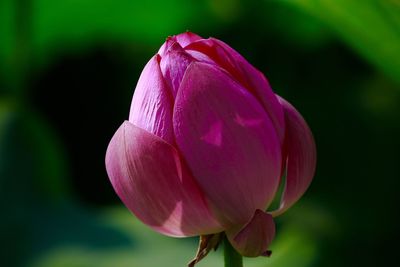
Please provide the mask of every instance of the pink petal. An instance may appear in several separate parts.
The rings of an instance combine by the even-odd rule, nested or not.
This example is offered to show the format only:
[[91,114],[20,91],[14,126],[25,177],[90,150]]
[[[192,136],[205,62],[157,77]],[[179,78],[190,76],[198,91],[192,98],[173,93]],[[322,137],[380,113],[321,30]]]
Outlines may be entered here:
[[188,236],[215,233],[223,230],[211,214],[208,208],[203,195],[187,170],[178,153],[173,147],[160,138],[128,122],[124,122],[112,138],[106,153],[106,167],[111,182],[116,192],[127,207],[143,222],[159,232],[171,236]]
[[195,178],[207,196],[220,222],[227,226],[246,223],[251,217],[256,209],[265,209],[272,199],[278,185],[281,166],[281,153],[279,141],[271,121],[257,100],[223,71],[217,67],[204,63],[194,62],[189,67],[182,82],[175,102],[173,122],[177,143],[186,160]]
[[184,47],[195,41],[202,39],[203,38],[193,33],[188,31],[188,32],[183,33],[173,36],[169,36],[164,43],[160,48],[158,52],[158,54],[162,56],[163,57],[167,51],[168,51],[172,44],[176,42],[182,47]]
[[284,118],[282,109],[265,76],[253,66],[237,52],[225,43],[219,40],[212,38],[196,41],[185,48],[187,51],[192,50],[201,52],[211,58],[220,66],[229,72],[233,77],[250,91],[261,103],[263,107],[271,118],[275,128],[277,130],[281,143],[283,142],[284,134]]
[[168,51],[161,60],[160,64],[161,70],[165,80],[171,89],[173,97],[175,98],[181,82],[185,72],[190,63],[194,60],[190,55],[185,52],[179,44],[175,42],[176,43],[172,44]]
[[275,234],[275,225],[273,219],[271,215],[260,210],[256,210],[253,217],[251,219],[239,232],[234,230],[227,230],[226,233],[229,240],[233,247],[242,255],[248,257],[255,257],[263,255],[268,255],[268,248],[270,244],[274,238]]
[[222,68],[229,72],[233,77],[235,79],[240,83],[245,84],[241,76],[235,68],[235,63],[232,58],[225,49],[216,43],[213,39],[209,38],[210,39],[204,39],[194,42],[184,48],[188,53],[192,50],[202,53],[215,62]]
[[201,52],[194,50],[184,50],[197,61],[199,61],[205,63],[216,65],[218,65],[215,61],[205,54]]
[[171,94],[163,78],[158,62],[160,58],[157,54],[147,63],[142,72],[136,87],[133,97],[130,110],[129,121],[139,127],[160,137],[170,144],[174,144],[174,137],[172,125],[172,116],[173,102]]
[[162,57],[164,57],[167,52],[171,46],[175,43],[176,43],[176,39],[175,36],[170,36],[166,38],[166,40],[160,48],[158,52],[158,54]]
[[279,209],[271,213],[274,216],[281,214],[289,208],[302,196],[309,186],[314,176],[316,165],[316,147],[312,133],[307,124],[301,115],[292,105],[282,98],[278,97],[285,113],[286,129],[285,145],[287,152],[287,167],[286,182],[284,191]]
[[184,47],[190,44],[191,43],[201,39],[203,38],[191,32],[187,31],[187,32],[182,33],[175,36],[176,40],[181,46],[182,47]]
[[230,56],[233,60],[229,61],[234,63],[234,68],[238,71],[239,75],[244,81],[244,83],[248,85],[250,91],[252,91],[261,102],[264,108],[267,112],[271,118],[277,131],[280,138],[281,142],[283,141],[285,124],[284,119],[283,111],[279,102],[270,85],[265,77],[260,71],[255,68],[244,58],[235,50],[225,43],[217,39],[211,38],[214,42],[221,46]]

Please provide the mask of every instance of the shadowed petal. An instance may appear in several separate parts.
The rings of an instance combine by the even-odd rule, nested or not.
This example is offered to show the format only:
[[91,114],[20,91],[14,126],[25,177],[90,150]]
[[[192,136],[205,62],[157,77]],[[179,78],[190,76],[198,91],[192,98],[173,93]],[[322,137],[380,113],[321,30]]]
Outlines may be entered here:
[[185,50],[188,54],[192,56],[196,61],[199,61],[205,63],[216,65],[219,65],[216,62],[207,55],[201,52],[194,50]]
[[204,63],[194,62],[189,67],[181,84],[175,103],[173,121],[177,144],[186,159],[195,179],[208,197],[216,215],[224,226],[245,223],[251,218],[256,209],[265,209],[272,199],[278,185],[281,166],[281,153],[279,141],[271,121],[257,100],[223,71],[217,67]]
[[287,156],[287,167],[286,182],[279,209],[270,213],[274,216],[277,216],[285,211],[289,208],[302,196],[309,186],[315,173],[316,163],[316,148],[313,136],[306,122],[300,114],[292,105],[282,98],[278,97],[281,103],[285,113],[286,129],[285,144]]
[[118,195],[127,207],[143,222],[159,232],[171,236],[189,236],[214,233],[222,230],[218,223],[213,218],[206,204],[204,197],[174,148],[158,137],[128,122],[124,122],[114,135],[107,150],[106,159],[107,171],[113,186]]
[[129,121],[137,126],[150,132],[160,137],[170,144],[174,144],[174,137],[172,125],[172,116],[173,100],[169,89],[166,85],[161,72],[158,62],[160,58],[157,54],[146,65],[142,72],[136,87],[133,97],[130,110]]
[[235,64],[234,60],[228,53],[225,49],[216,43],[213,39],[209,38],[210,39],[204,39],[194,42],[189,45],[185,47],[185,50],[191,53],[190,51],[196,51],[206,55],[205,59],[209,58],[232,75],[233,78],[244,85],[245,81],[244,81],[242,76],[237,71],[235,68]]
[[256,210],[253,217],[251,219],[240,231],[233,231],[227,230],[226,233],[229,240],[233,247],[242,255],[248,257],[255,257],[263,255],[268,255],[268,247],[272,241],[275,235],[275,225],[273,219],[271,215],[260,210]]
[[168,85],[171,90],[173,96],[175,99],[180,84],[186,70],[189,65],[194,59],[188,54],[182,48],[177,42],[173,43],[166,54],[162,58],[160,62],[160,67],[164,78]]

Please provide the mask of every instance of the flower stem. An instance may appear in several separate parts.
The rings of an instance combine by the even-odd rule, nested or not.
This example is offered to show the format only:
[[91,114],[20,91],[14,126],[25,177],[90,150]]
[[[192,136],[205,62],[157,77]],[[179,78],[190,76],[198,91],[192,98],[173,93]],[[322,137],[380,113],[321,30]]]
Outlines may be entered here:
[[242,257],[232,246],[228,240],[226,236],[224,238],[224,257],[225,267],[243,267],[243,262]]

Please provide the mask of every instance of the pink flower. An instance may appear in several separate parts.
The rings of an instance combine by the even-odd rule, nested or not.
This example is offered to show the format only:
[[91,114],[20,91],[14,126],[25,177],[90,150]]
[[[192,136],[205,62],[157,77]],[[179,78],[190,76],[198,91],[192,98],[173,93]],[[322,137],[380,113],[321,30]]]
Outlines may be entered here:
[[[305,121],[296,109],[281,97],[275,95],[263,74],[252,66],[238,53],[222,41],[212,38],[204,39],[190,32],[167,38],[158,52],[146,65],[139,79],[133,98],[128,121],[123,123],[112,138],[106,154],[106,167],[113,187],[126,206],[144,223],[162,234],[177,237],[183,237],[224,232],[235,249],[245,256],[258,256],[265,253],[275,234],[274,217],[284,212],[298,200],[308,187],[314,174],[316,162],[316,149],[312,134]],[[279,209],[271,212],[265,212],[273,200],[284,173],[286,176],[286,184]]]

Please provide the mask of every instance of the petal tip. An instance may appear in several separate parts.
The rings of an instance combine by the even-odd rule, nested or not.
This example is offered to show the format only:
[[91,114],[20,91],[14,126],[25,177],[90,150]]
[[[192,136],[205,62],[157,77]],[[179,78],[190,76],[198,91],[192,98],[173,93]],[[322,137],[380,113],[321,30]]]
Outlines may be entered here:
[[271,215],[261,210],[257,209],[254,214],[250,221],[241,229],[237,232],[238,231],[227,232],[228,238],[234,248],[242,255],[248,257],[268,256],[269,252],[268,247],[272,241],[275,235],[275,225],[273,219]]

